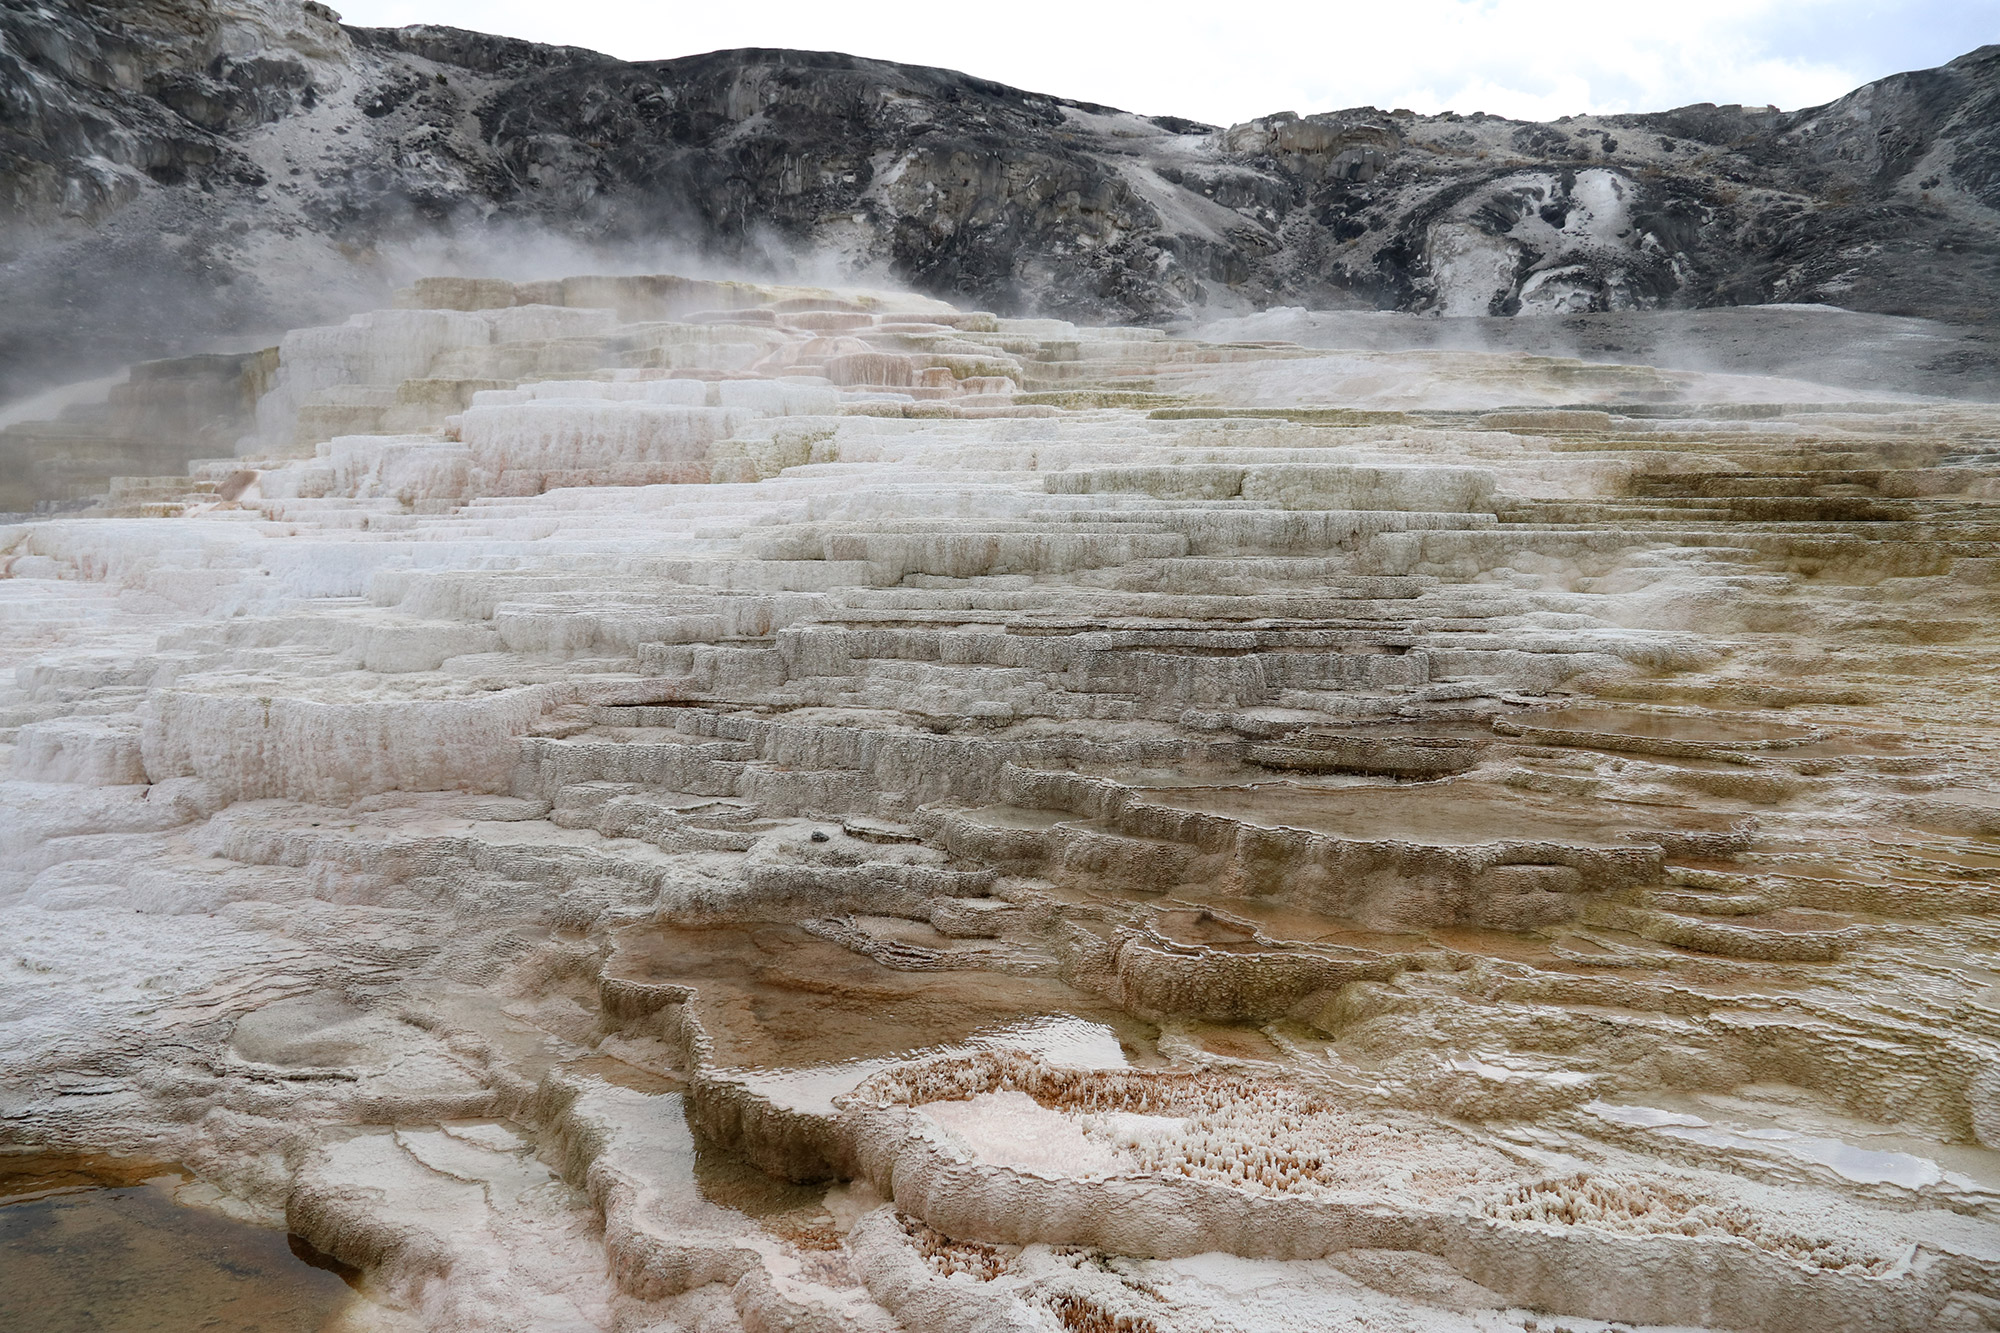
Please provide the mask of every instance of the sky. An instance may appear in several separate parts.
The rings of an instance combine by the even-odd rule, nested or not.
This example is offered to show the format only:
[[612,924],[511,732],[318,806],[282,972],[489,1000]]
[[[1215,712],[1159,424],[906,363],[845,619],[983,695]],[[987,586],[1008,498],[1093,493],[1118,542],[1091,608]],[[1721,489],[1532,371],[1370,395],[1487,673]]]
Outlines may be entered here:
[[630,60],[663,59],[743,46],[819,49],[952,68],[1029,90],[1224,125],[1287,109],[1303,114],[1363,105],[1428,112],[1477,110],[1524,119],[1665,109],[1696,102],[1774,104],[1786,110],[1823,103],[1887,73],[1933,66],[2000,38],[2000,0],[1677,0],[1667,5],[1599,0],[1333,0],[1120,4],[1018,0],[992,7],[941,0],[833,3],[829,0],[712,0],[705,5],[608,0],[333,0],[347,23],[368,26],[436,23],[597,50]]

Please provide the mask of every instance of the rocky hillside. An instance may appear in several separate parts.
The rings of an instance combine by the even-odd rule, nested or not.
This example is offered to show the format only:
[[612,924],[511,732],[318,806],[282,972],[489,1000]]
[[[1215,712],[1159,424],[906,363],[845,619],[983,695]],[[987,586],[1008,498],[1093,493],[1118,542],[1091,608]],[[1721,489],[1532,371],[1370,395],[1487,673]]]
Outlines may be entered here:
[[313,0],[5,0],[0,5],[0,396],[125,362],[309,321],[379,301],[404,253],[435,262],[448,242],[487,263],[551,235],[614,266],[702,256],[721,266],[796,254],[998,310],[1156,323],[1284,304],[1483,315],[1800,301],[1982,324],[2000,307],[2000,47],[1986,47],[1936,70],[1898,75],[1803,112],[1714,106],[1543,123],[1365,108],[1215,127],[1033,94],[951,72],[822,53],[746,49],[649,64],[437,27],[354,29]]

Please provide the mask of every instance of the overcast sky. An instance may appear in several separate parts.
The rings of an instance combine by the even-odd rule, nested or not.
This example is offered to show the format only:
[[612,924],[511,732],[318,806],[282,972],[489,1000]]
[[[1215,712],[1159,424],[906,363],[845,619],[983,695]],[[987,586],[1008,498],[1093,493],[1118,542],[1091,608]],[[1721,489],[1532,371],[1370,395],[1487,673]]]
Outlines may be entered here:
[[431,22],[590,48],[637,61],[749,46],[821,49],[957,69],[1021,87],[1151,114],[1171,113],[1225,125],[1282,109],[1305,113],[1367,104],[1429,112],[1451,109],[1542,119],[1570,113],[1654,110],[1703,101],[1801,107],[1826,102],[1869,80],[1899,71],[1933,66],[2000,37],[2000,0],[1688,0],[1641,4],[1602,0],[1253,0],[1249,3],[1104,3],[1015,0],[992,6],[941,0],[834,3],[830,0],[717,0],[696,4],[585,0],[333,0],[348,23],[375,26]]

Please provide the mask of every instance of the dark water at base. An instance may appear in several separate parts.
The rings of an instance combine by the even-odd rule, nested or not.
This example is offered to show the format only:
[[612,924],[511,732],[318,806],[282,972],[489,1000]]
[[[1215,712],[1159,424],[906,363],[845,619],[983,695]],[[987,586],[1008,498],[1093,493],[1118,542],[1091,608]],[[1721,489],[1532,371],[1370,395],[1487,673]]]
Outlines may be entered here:
[[245,1224],[174,1203],[174,1191],[186,1178],[169,1166],[98,1157],[0,1154],[0,1333],[317,1333],[356,1297],[340,1275],[315,1265],[326,1261],[279,1231]]

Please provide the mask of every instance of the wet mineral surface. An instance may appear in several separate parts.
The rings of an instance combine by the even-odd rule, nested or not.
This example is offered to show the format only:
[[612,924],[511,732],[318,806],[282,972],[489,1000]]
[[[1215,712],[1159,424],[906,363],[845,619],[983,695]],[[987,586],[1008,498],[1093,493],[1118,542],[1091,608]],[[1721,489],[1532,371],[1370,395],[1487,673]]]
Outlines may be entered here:
[[340,1274],[342,1265],[283,1232],[175,1201],[176,1189],[188,1181],[185,1173],[161,1164],[74,1154],[17,1152],[0,1155],[0,1285],[8,1293],[0,1308],[0,1328],[21,1333],[174,1333],[197,1328],[224,1333],[315,1333],[332,1325],[356,1298]]

